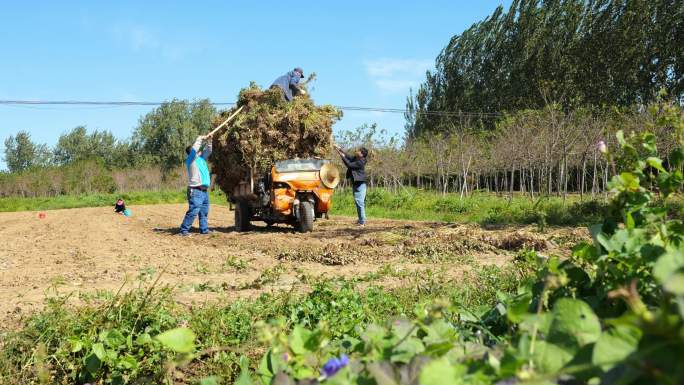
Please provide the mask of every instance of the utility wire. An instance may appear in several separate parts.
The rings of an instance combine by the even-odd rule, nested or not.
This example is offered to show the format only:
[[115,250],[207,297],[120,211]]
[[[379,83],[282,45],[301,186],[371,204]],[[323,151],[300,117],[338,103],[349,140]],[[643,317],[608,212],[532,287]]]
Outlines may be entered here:
[[[36,100],[0,100],[0,105],[30,106],[37,105],[70,106],[104,106],[115,107],[138,106],[158,106],[166,102],[134,101],[91,101],[69,100],[56,101]],[[502,116],[503,114],[496,112],[474,112],[452,111],[415,111],[415,113],[420,115],[458,117],[477,118],[497,118]],[[375,112],[390,113],[400,113],[404,114],[408,112],[406,109],[394,108],[364,107],[356,106],[334,106],[340,110],[349,111]],[[215,106],[231,106],[236,105],[236,102],[209,102]],[[198,104],[202,102],[186,102],[189,104]]]

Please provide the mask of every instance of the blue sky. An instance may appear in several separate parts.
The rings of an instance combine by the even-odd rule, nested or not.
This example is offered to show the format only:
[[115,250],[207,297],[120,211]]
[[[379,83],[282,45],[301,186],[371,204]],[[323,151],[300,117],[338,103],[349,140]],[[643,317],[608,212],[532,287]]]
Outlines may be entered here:
[[[262,1],[242,2],[120,1],[108,3],[89,1],[16,1],[4,3],[0,15],[0,99],[154,101],[208,98],[217,102],[233,102],[239,90],[252,80],[266,87],[278,76],[296,66],[319,75],[311,92],[316,102],[347,106],[403,108],[408,91],[422,81],[425,71],[433,67],[435,58],[451,37],[489,14],[500,4],[508,5],[510,1],[481,0],[475,1],[444,1],[411,2],[383,1]],[[129,136],[141,116],[152,107],[0,106],[0,141],[22,129],[29,131],[35,141],[53,145],[60,134],[78,125],[85,125],[90,129],[107,129],[120,138]],[[404,122],[401,113],[346,112],[344,117],[335,127],[336,131],[351,129],[365,122],[375,122],[392,134],[402,135]],[[6,166],[0,159],[0,170]]]

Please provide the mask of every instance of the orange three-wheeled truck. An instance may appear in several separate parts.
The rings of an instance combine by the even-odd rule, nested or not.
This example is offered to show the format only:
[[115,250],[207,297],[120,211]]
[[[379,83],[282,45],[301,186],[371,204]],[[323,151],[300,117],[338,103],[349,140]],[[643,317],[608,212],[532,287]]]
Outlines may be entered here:
[[252,221],[263,221],[269,226],[275,223],[285,223],[293,225],[301,232],[308,232],[313,230],[313,224],[315,219],[326,215],[332,207],[332,199],[334,191],[340,180],[339,170],[329,160],[321,159],[290,159],[275,162],[268,174],[256,178],[251,177],[236,186],[230,198],[231,202],[235,204],[235,229],[240,232],[249,231]]

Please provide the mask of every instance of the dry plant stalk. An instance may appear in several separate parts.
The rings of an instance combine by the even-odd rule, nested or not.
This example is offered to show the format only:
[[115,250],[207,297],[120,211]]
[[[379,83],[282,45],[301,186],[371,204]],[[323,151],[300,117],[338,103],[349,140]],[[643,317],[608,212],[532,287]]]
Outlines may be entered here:
[[249,178],[251,168],[255,175],[259,175],[267,171],[274,161],[295,158],[326,157],[331,153],[332,139],[332,125],[342,117],[342,112],[331,105],[317,106],[309,96],[299,96],[289,103],[284,100],[279,89],[261,90],[255,83],[240,91],[236,108],[222,111],[215,119],[213,126],[217,126],[238,108],[243,107],[242,112],[223,130],[213,137],[213,153],[211,159],[217,184],[229,197],[238,183]]

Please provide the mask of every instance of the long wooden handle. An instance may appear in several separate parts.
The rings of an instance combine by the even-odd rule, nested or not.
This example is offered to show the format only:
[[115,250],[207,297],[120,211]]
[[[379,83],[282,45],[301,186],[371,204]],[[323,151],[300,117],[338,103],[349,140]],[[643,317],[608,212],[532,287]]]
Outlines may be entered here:
[[223,127],[230,121],[242,110],[244,106],[241,106],[230,116],[222,123],[208,134],[205,136],[210,136],[217,132],[217,131]]

